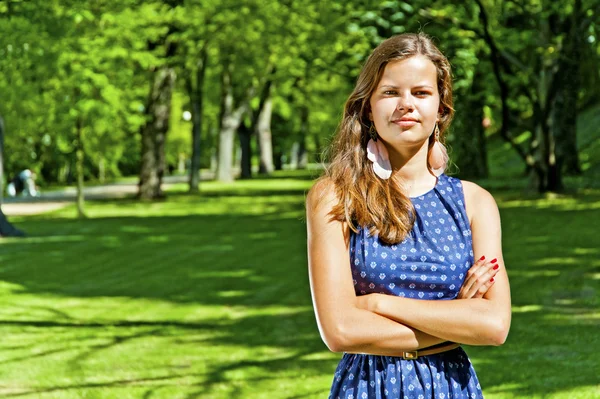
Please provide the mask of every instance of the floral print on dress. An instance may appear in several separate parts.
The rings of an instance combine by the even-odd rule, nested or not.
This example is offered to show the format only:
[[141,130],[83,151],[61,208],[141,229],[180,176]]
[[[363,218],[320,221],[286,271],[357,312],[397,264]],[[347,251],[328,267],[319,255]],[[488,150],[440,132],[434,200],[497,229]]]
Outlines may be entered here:
[[[470,225],[464,205],[464,194],[460,180],[442,174],[434,188],[422,196],[411,198],[415,209],[415,224],[410,233],[401,243],[386,245],[370,234],[368,228],[359,228],[358,233],[352,233],[350,243],[350,263],[356,295],[379,293],[426,300],[450,300],[456,298],[468,270],[474,262]],[[405,360],[401,357],[344,353],[335,371],[329,399],[474,399],[483,398],[481,388],[474,370],[464,350],[460,347],[450,351],[421,357],[414,360]]]

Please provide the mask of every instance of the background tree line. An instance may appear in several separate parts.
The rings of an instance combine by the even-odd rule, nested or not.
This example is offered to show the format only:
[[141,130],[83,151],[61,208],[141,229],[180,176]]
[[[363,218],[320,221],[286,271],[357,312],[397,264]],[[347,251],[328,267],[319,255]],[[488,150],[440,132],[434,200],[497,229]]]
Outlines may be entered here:
[[454,66],[456,118],[449,140],[461,178],[488,177],[488,144],[499,137],[519,158],[533,188],[540,192],[563,190],[563,174],[580,174],[582,169],[575,132],[578,113],[597,105],[600,91],[600,3],[594,0],[479,0],[353,1],[167,0],[57,0],[35,1],[0,0],[0,141],[4,148],[0,164],[0,185],[20,169],[29,168],[37,172],[43,182],[72,183],[92,179],[102,181],[124,175],[139,175],[139,198],[150,199],[162,197],[161,182],[170,169],[186,169],[190,192],[199,190],[199,168],[212,168],[218,181],[232,181],[234,177],[251,178],[255,171],[264,175],[282,167],[303,168],[310,162],[320,162],[322,151],[335,130],[345,100],[368,53],[382,40],[396,33],[423,31],[433,36]]

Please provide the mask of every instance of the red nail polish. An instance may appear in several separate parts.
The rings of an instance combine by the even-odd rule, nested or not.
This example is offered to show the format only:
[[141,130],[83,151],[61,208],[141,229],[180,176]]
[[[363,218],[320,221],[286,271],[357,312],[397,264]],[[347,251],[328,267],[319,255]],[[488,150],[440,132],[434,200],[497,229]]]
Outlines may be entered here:
[[500,266],[496,264],[493,268],[495,270],[497,270],[499,267]]
[[480,259],[480,261],[485,259],[485,256],[482,256]]
[[495,257],[492,261],[491,259],[491,263],[496,263],[497,261],[497,260]]
[[490,282],[494,282],[494,278],[492,278],[491,277]]

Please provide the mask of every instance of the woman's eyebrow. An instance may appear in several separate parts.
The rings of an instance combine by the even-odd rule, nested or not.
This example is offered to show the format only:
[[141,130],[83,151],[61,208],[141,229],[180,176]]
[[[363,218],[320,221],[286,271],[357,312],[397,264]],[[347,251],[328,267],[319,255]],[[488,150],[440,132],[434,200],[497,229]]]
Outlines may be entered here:
[[413,88],[426,88],[433,89],[433,86],[427,85],[418,85]]
[[[389,84],[385,84],[378,87],[381,89],[385,88],[398,89],[398,86],[393,85]],[[434,89],[434,87],[429,85],[422,84],[420,85],[414,86],[413,89],[424,88]]]

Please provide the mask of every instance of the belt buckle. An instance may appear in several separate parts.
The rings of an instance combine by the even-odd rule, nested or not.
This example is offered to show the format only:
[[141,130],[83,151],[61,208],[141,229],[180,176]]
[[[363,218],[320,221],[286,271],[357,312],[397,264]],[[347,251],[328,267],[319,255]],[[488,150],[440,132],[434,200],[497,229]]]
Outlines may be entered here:
[[402,356],[404,360],[414,360],[418,358],[418,351],[411,351],[407,352],[403,352],[403,354]]

